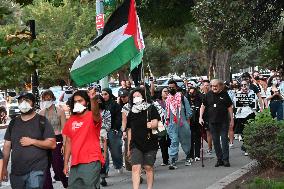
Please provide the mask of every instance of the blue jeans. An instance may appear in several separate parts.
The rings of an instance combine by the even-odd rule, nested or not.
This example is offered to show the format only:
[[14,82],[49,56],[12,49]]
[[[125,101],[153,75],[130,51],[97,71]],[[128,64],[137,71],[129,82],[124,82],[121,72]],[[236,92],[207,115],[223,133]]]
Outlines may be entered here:
[[180,143],[183,150],[187,157],[188,155],[189,157],[191,145],[191,132],[190,127],[188,124],[184,124],[181,126],[178,124],[170,124],[167,129],[168,134],[171,141],[171,142],[170,146],[168,150],[170,159],[171,160],[173,159],[178,160],[179,144]]
[[[213,123],[215,124],[209,123],[209,126],[210,130],[213,140],[213,142],[216,155],[218,160],[224,160],[229,161],[229,141],[228,136],[229,126],[228,122],[224,122],[226,123]],[[222,147],[221,146],[220,141],[220,137],[221,135]]]
[[11,186],[13,189],[42,189],[43,187],[44,175],[44,171],[31,171],[30,173],[23,175],[16,175],[10,174],[10,178]]
[[[110,130],[108,133],[108,147],[111,154],[111,155],[115,169],[121,169],[123,165],[122,145],[122,132],[120,131]],[[106,171],[107,170],[110,168],[106,167]],[[108,164],[105,165],[108,166]],[[108,157],[107,160],[108,162]]]
[[279,120],[283,120],[283,101],[271,101],[269,107],[270,105],[270,108],[271,114],[273,118],[277,117],[278,122]]

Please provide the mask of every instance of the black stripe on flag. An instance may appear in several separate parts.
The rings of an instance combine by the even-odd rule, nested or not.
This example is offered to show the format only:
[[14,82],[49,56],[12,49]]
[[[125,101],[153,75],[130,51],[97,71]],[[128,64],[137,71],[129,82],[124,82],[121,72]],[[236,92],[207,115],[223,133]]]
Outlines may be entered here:
[[102,35],[99,36],[93,40],[90,44],[92,46],[96,45],[99,41],[100,41],[108,34],[118,29],[124,25],[128,23],[128,19],[130,4],[131,0],[125,0],[112,14],[105,25],[103,31]]

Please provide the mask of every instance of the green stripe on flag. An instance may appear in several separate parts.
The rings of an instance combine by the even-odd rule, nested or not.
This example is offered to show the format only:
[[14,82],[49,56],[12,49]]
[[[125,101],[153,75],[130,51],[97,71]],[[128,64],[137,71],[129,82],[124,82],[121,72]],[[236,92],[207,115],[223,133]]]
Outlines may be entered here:
[[82,86],[99,80],[108,75],[112,73],[128,62],[135,56],[139,53],[139,52],[135,45],[133,37],[130,37],[124,41],[119,45],[111,52],[100,58],[92,61],[85,65],[79,68],[72,71],[71,72],[71,78],[75,81],[78,86]]
[[138,67],[138,66],[142,61],[144,50],[145,49],[141,49],[141,50],[131,61],[130,70],[131,72],[134,68]]

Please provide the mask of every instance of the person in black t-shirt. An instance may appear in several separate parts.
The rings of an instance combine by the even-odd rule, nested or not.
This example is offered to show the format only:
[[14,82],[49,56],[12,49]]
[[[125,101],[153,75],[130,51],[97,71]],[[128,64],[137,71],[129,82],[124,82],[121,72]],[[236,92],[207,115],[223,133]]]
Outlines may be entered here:
[[154,165],[158,148],[158,137],[152,134],[152,129],[158,128],[158,120],[160,119],[160,115],[154,105],[151,104],[151,99],[146,97],[144,89],[138,88],[132,91],[130,95],[129,101],[130,107],[130,111],[127,117],[128,137],[128,156],[129,158],[131,153],[132,172],[132,176],[133,188],[139,188],[140,182],[140,176],[142,165],[146,172],[148,189],[152,189],[153,185],[154,175]]
[[6,180],[8,175],[7,168],[11,150],[11,169],[10,180],[12,188],[43,188],[44,174],[48,166],[48,149],[55,149],[56,145],[54,130],[46,118],[38,114],[34,110],[35,98],[33,94],[29,93],[21,93],[18,99],[21,115],[11,120],[4,137],[5,141],[3,149],[3,171],[2,180]]
[[[212,90],[207,93],[204,98],[201,106],[200,111],[199,123],[202,125],[204,124],[203,115],[205,108],[207,108],[209,117],[209,126],[211,134],[212,134],[214,147],[216,154],[218,160],[215,166],[216,167],[223,165],[226,167],[230,167],[229,158],[229,147],[228,134],[229,126],[234,127],[233,110],[233,105],[231,100],[227,92],[223,91],[223,82],[219,80],[215,79],[211,81],[211,88]],[[222,149],[220,142],[220,135],[222,142]],[[230,119],[228,118],[230,114]],[[228,125],[228,124],[230,120],[230,124]]]

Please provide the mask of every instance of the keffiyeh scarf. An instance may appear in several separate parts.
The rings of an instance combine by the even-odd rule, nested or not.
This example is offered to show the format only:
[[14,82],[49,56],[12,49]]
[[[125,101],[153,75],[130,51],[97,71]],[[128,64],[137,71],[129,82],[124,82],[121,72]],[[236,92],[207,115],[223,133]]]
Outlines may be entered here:
[[166,107],[167,115],[166,120],[167,120],[166,124],[169,125],[170,113],[171,111],[174,116],[174,123],[178,123],[178,115],[180,118],[181,106],[181,97],[182,97],[181,93],[177,92],[179,93],[177,93],[173,96],[174,95],[169,94],[168,98],[166,100]]
[[145,102],[141,102],[143,103],[136,105],[138,104],[134,104],[132,107],[131,111],[134,113],[139,113],[144,110],[147,110],[149,107],[151,105]]

